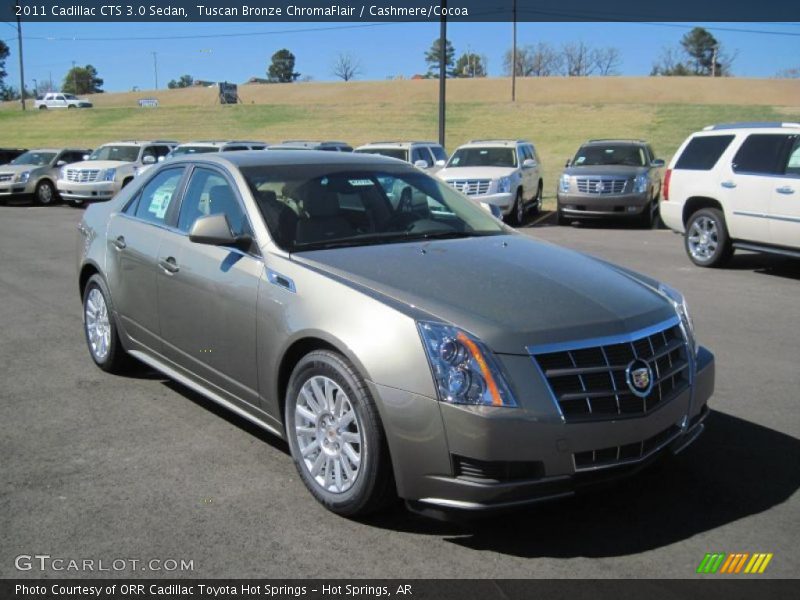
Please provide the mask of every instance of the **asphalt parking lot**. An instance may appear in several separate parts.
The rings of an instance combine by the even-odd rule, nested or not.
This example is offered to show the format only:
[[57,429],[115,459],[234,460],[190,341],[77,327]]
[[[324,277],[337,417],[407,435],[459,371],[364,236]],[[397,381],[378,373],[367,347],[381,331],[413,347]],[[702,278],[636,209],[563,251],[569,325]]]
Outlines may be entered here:
[[93,366],[84,343],[75,270],[75,226],[82,212],[68,207],[0,206],[0,316],[0,540],[0,577],[87,576],[93,573],[17,571],[13,564],[19,554],[46,554],[67,559],[192,559],[192,573],[123,571],[120,575],[222,577],[455,577],[639,577],[690,578],[706,552],[774,552],[765,577],[797,577],[800,565],[796,547],[800,524],[800,424],[797,401],[800,396],[800,261],[742,254],[725,270],[704,270],[690,265],[679,237],[666,230],[646,231],[615,226],[559,227],[543,223],[522,228],[523,233],[594,254],[666,281],[686,293],[700,341],[717,355],[717,384],[706,432],[696,444],[673,461],[607,490],[473,522],[442,523],[397,510],[362,522],[348,521],[325,511],[300,483],[285,444],[184,388],[148,371],[125,377],[109,376]]

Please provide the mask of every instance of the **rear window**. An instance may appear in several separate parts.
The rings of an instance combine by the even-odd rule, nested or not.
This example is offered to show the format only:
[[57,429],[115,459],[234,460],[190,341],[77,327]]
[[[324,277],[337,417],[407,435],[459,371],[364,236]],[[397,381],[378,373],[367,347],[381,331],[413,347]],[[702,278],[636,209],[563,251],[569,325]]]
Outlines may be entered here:
[[734,138],[734,135],[720,135],[716,136],[699,136],[692,139],[686,147],[676,163],[674,169],[698,170],[709,170],[713,168],[722,154],[727,148]]

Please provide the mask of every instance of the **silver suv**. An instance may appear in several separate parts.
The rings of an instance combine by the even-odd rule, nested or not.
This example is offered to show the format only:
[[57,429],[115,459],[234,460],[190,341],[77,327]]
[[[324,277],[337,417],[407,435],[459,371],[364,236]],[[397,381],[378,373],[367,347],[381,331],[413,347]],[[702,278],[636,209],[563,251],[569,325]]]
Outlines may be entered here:
[[155,164],[160,158],[165,157],[178,143],[164,140],[144,141],[125,140],[106,144],[98,148],[82,162],[66,166],[61,169],[57,183],[58,192],[67,203],[77,206],[87,201],[108,200],[134,179],[139,169],[147,165]]
[[356,148],[353,152],[367,154],[376,154],[405,161],[430,173],[435,173],[445,166],[448,157],[444,148],[439,143],[419,141],[395,142],[373,142]]
[[542,165],[534,145],[527,140],[474,140],[456,149],[444,168],[435,174],[458,191],[476,200],[497,206],[506,220],[517,225],[522,224],[528,209],[541,210],[543,184],[542,175]]

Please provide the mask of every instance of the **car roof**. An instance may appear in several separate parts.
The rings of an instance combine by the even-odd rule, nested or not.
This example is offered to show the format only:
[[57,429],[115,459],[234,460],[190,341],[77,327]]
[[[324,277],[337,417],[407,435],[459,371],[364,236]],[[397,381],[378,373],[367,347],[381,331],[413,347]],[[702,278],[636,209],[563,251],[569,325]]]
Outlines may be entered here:
[[507,147],[514,146],[518,144],[533,144],[530,141],[521,139],[475,139],[463,144],[458,147],[481,146],[503,146]]
[[189,146],[208,146],[219,147],[234,144],[254,144],[265,145],[266,143],[261,141],[243,140],[194,140],[196,141],[183,142],[178,145],[182,147]]
[[583,146],[592,145],[600,145],[612,143],[622,145],[645,145],[648,143],[644,140],[626,139],[609,138],[607,139],[591,139],[584,143]]
[[219,163],[224,165],[229,164],[238,168],[278,165],[329,165],[333,166],[344,165],[357,165],[375,167],[404,165],[412,168],[402,161],[378,155],[346,153],[335,153],[317,150],[289,150],[285,151],[277,150],[266,152],[258,150],[247,150],[238,152],[180,156],[170,159],[170,163],[206,161]]
[[28,150],[28,152],[54,152],[56,153],[64,151],[72,151],[85,152],[90,150],[87,148],[65,147],[61,147],[57,148],[36,148]]
[[702,131],[713,131],[737,129],[756,129],[763,130],[786,129],[793,129],[800,128],[800,123],[790,122],[738,122],[736,123],[723,123],[706,126]]
[[117,145],[133,145],[158,144],[169,144],[178,145],[178,142],[174,140],[119,140],[102,144],[102,146]]
[[439,146],[438,142],[424,141],[417,141],[382,141],[370,142],[360,146],[357,148],[374,148],[381,147],[394,148],[392,147],[400,148],[409,147],[412,145],[426,145]]

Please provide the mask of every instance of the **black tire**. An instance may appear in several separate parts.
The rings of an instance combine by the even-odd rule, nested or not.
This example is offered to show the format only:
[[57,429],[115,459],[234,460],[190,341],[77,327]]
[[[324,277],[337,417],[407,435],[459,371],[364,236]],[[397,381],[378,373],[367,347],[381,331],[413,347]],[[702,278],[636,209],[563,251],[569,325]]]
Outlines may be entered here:
[[646,229],[652,229],[654,222],[654,206],[652,200],[645,208],[643,212],[639,217],[639,224],[641,228]]
[[526,210],[524,205],[523,192],[522,188],[518,188],[513,206],[507,218],[508,223],[513,226],[521,226],[524,222]]
[[79,208],[83,207],[84,203],[83,200],[68,200],[67,203],[68,204],[73,208]]
[[[104,280],[100,275],[94,274],[88,281],[84,290],[83,299],[83,312],[84,332],[90,355],[97,366],[107,372],[117,374],[127,372],[134,363],[134,359],[126,352],[121,343],[114,315],[109,293]],[[88,305],[90,298],[96,298],[93,295],[95,290],[99,292],[105,305],[108,321],[109,340],[107,346],[108,350],[104,355],[100,356],[93,346],[89,330],[89,324],[87,316],[87,310],[91,310]]]
[[47,106],[45,105],[41,105],[39,108],[39,110],[47,110]]
[[67,109],[70,110],[68,109],[73,109],[77,108],[73,105],[68,105]]
[[[686,232],[684,236],[685,249],[689,258],[695,265],[714,268],[724,266],[729,260],[733,253],[733,249],[723,214],[720,210],[713,208],[704,208],[693,213],[689,218],[686,225]],[[703,257],[693,246],[692,234],[696,224],[698,229],[709,231],[710,237],[715,243],[714,251]],[[713,226],[713,230],[706,226],[707,223]]]
[[[339,354],[325,349],[310,353],[301,359],[295,367],[289,381],[285,402],[286,435],[298,473],[311,494],[330,511],[346,517],[364,516],[382,509],[395,498],[395,489],[387,443],[377,408],[363,379],[349,362]],[[341,492],[331,492],[315,480],[301,454],[298,438],[295,432],[297,402],[303,385],[313,378],[321,376],[332,380],[345,394],[355,413],[363,441],[359,446],[361,460],[358,472],[349,488]]]
[[37,204],[42,205],[51,205],[57,203],[58,199],[57,191],[51,182],[47,180],[43,180],[38,183],[34,193],[34,197]]
[[538,215],[541,211],[543,198],[543,184],[542,180],[539,180],[536,197],[535,197],[533,206],[532,207],[532,211],[534,215]]
[[557,210],[557,215],[556,217],[557,225],[562,226],[567,226],[571,224],[571,222],[564,214],[561,210]]

